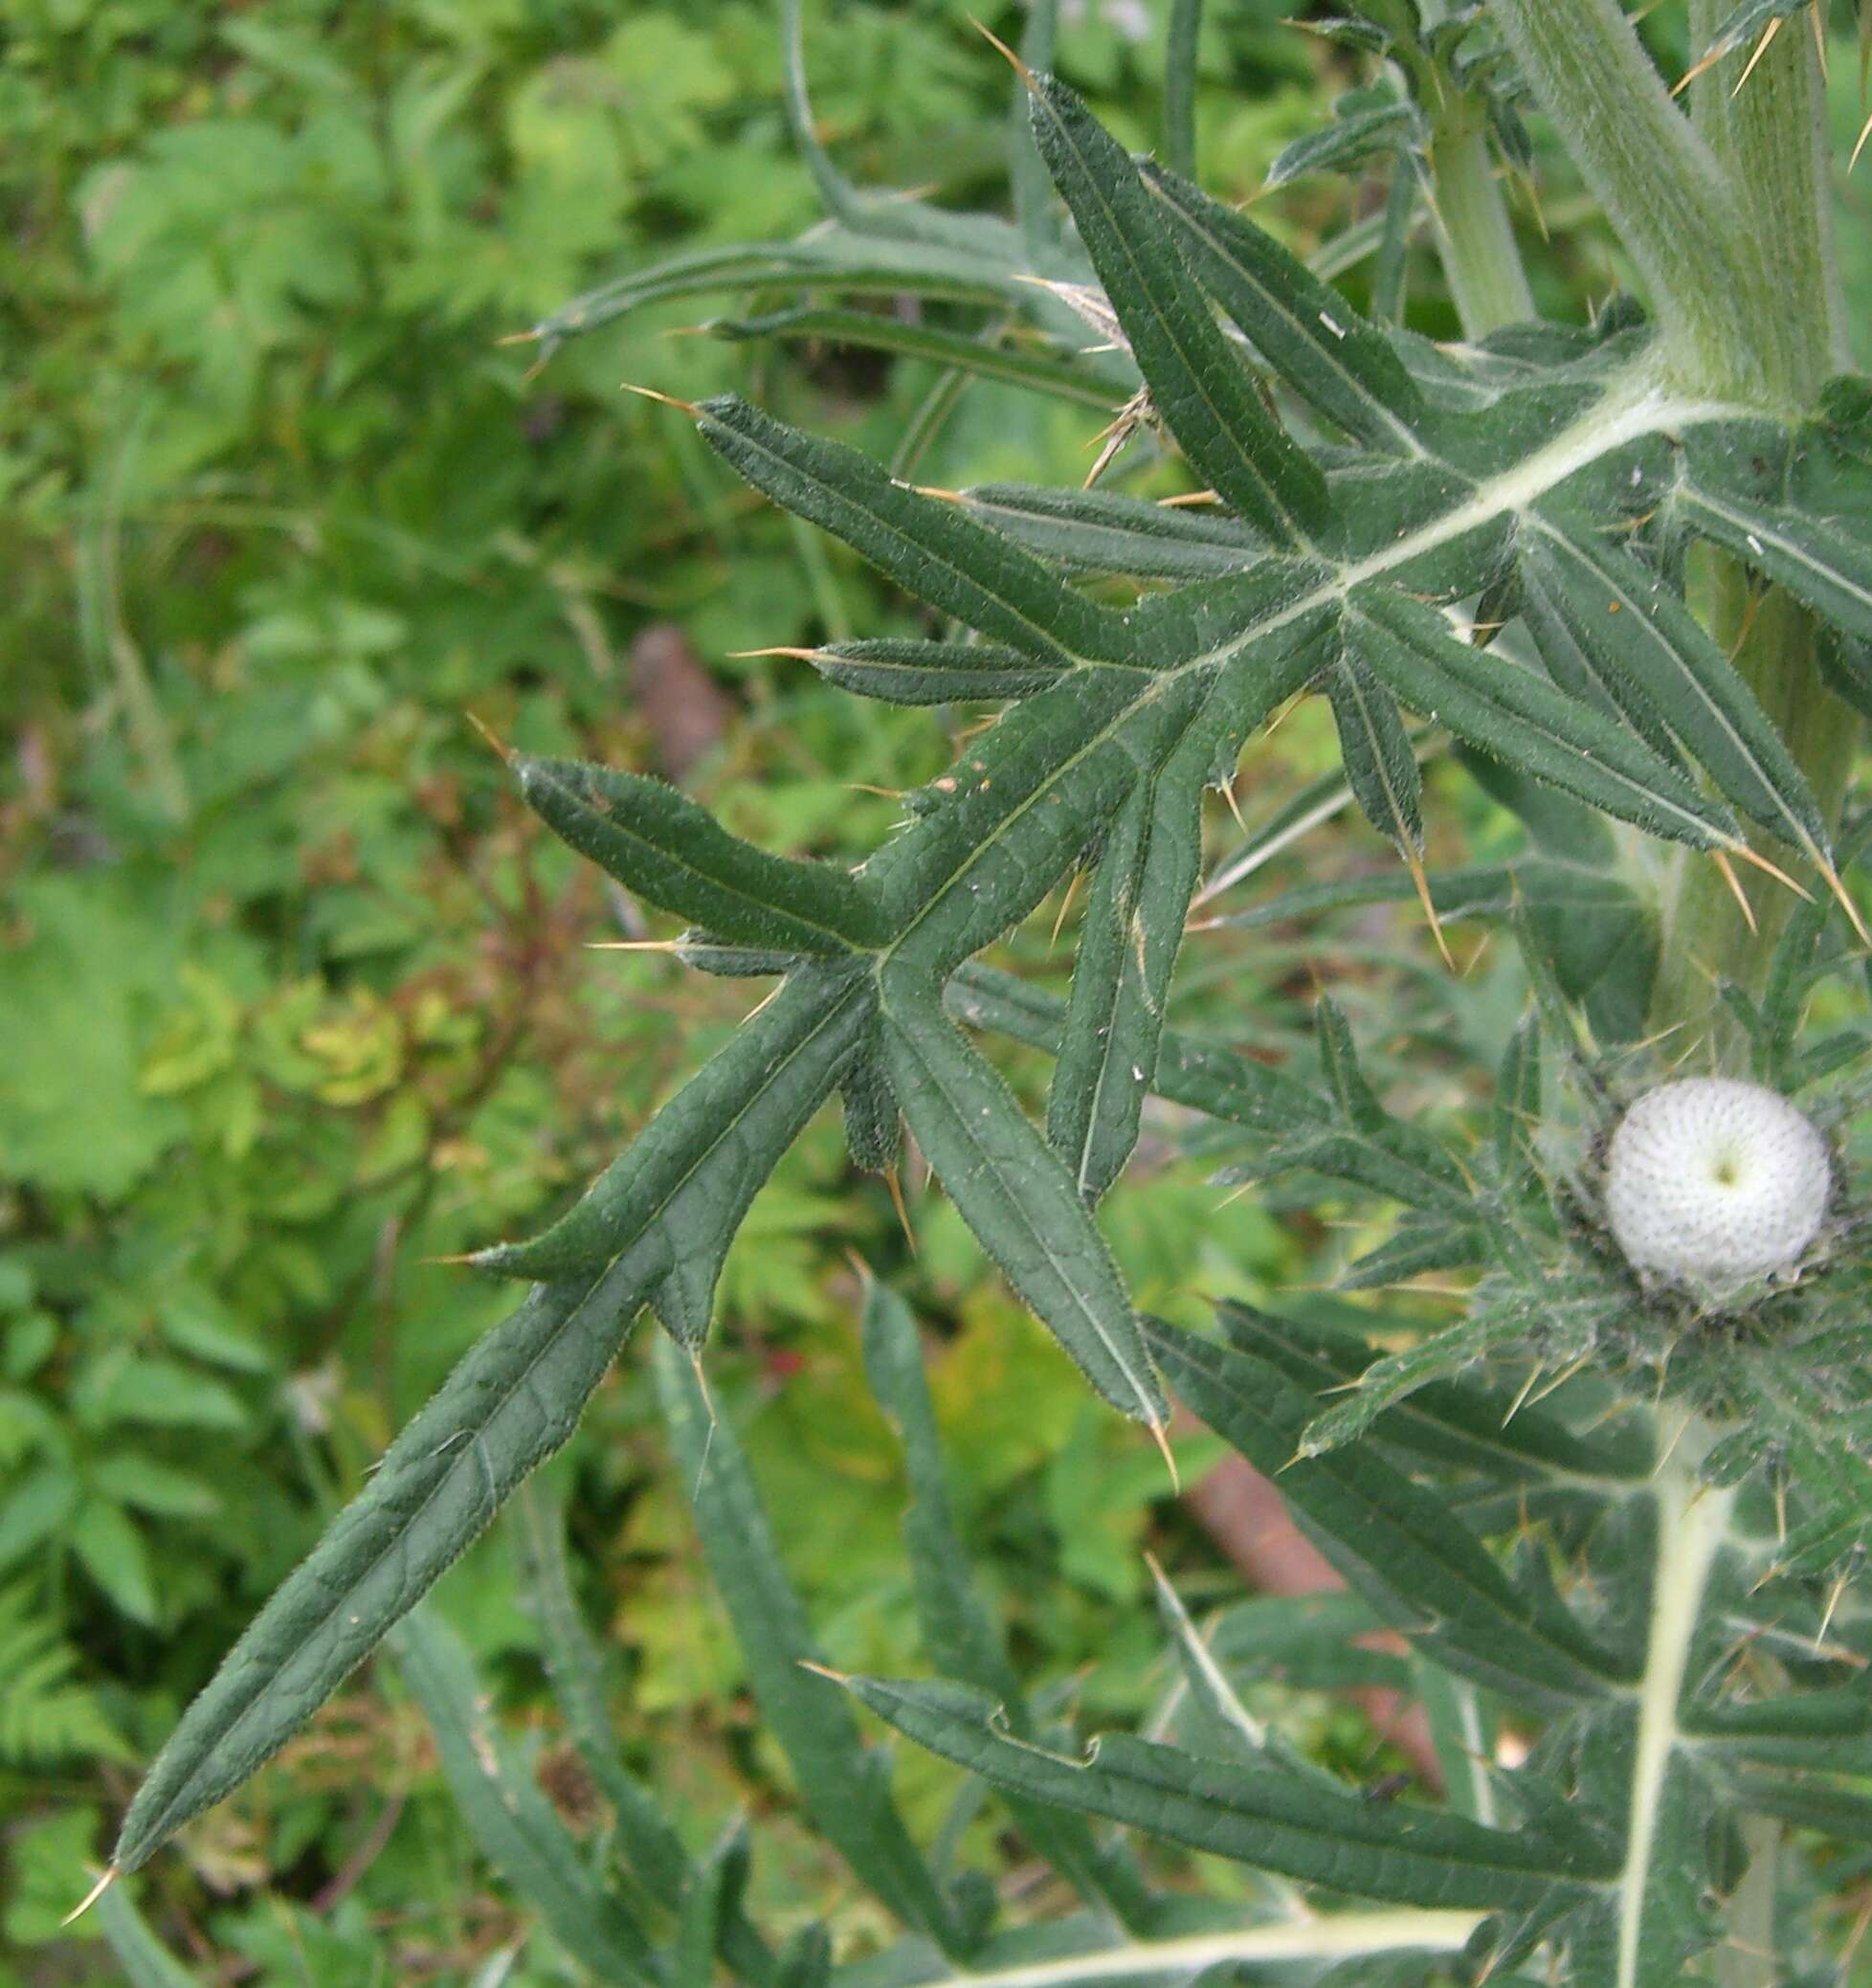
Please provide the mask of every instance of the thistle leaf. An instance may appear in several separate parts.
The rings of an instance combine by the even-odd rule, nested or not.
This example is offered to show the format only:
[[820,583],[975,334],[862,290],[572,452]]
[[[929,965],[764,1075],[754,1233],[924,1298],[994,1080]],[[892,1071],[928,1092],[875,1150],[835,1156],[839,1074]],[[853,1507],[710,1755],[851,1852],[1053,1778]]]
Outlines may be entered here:
[[[648,1792],[623,1766],[612,1720],[604,1656],[573,1595],[566,1562],[563,1503],[538,1475],[520,1486],[507,1510],[524,1602],[538,1624],[540,1652],[568,1735],[612,1813],[616,1857],[645,1893],[660,1902],[682,1897],[695,1872],[679,1836]],[[762,1938],[738,1909],[723,1913],[718,1942],[722,1958],[742,1981],[763,1988],[774,1980],[774,1962]]]
[[1333,122],[1292,142],[1272,162],[1264,183],[1271,190],[1310,173],[1342,170],[1377,152],[1400,147],[1409,136],[1415,121],[1413,108],[1401,99],[1372,103],[1368,93],[1353,93],[1334,107]]
[[984,644],[948,643],[900,638],[878,638],[836,643],[809,653],[809,659],[828,681],[857,694],[907,706],[1022,699],[1047,689],[1059,681],[1064,667],[1033,662],[1014,650]]
[[865,1042],[840,1083],[847,1145],[853,1166],[875,1173],[886,1172],[895,1164],[900,1149],[900,1108],[874,1037]]
[[959,1211],[1014,1287],[1109,1403],[1130,1417],[1161,1429],[1169,1415],[1123,1282],[1070,1174],[999,1078],[916,984],[901,987],[886,979],[880,1010],[886,1062],[912,1133]]
[[1036,553],[1071,570],[1148,579],[1193,580],[1237,572],[1257,562],[1266,550],[1265,541],[1240,521],[1226,514],[1152,503],[1103,490],[1059,490],[1024,484],[997,483],[971,487],[958,494],[969,512]]
[[1195,470],[1243,520],[1277,545],[1305,547],[1327,515],[1324,477],[1262,405],[1247,369],[1219,329],[1170,239],[1131,159],[1092,117],[1076,94],[1050,77],[1036,79],[1033,112],[1036,140],[1078,223],[1081,238],[1150,390],[1153,406]]
[[726,1248],[754,1194],[857,1056],[869,1026],[873,998],[870,977],[858,967],[801,968],[673,1100],[560,1220],[532,1240],[484,1249],[474,1260],[478,1266],[503,1275],[562,1277],[593,1271],[629,1251],[671,1307],[663,1322],[690,1342],[706,1330],[707,1299]]
[[1422,393],[1387,340],[1284,247],[1236,211],[1211,199],[1187,179],[1148,162],[1142,168],[1145,182],[1169,212],[1195,274],[1261,356],[1292,390],[1348,435],[1382,451],[1413,458],[1424,452],[1415,429],[1425,413]]
[[1392,587],[1367,586],[1348,598],[1348,636],[1357,642],[1359,656],[1404,704],[1439,722],[1490,755],[1653,834],[1704,847],[1735,846],[1730,819],[1660,757],[1599,711],[1562,693],[1541,677],[1501,659],[1481,654],[1455,637],[1442,614]]
[[776,858],[725,832],[706,811],[663,782],[577,761],[522,758],[514,764],[523,795],[564,841],[649,902],[688,919],[720,939],[749,947],[788,949],[810,955],[832,955],[879,944],[884,935],[880,905],[850,873],[833,866]]
[[626,1257],[601,1276],[539,1286],[514,1314],[480,1340],[387,1451],[364,1490],[335,1520],[307,1559],[281,1585],[189,1708],[145,1779],[124,1820],[112,1861],[123,1870],[136,1870],[182,1825],[243,1782],[281,1747],[486,1526],[511,1489],[571,1434],[584,1405],[623,1343],[649,1290],[642,1262]]
[[1104,1735],[1083,1762],[1014,1741],[998,1727],[993,1700],[959,1685],[904,1683],[859,1677],[846,1680],[847,1688],[878,1715],[917,1742],[998,1785],[1038,1800],[1102,1815],[1169,1842],[1354,1895],[1438,1909],[1513,1907],[1608,1878],[1609,1868],[1535,1835],[1486,1829],[1457,1817],[1372,1804],[1295,1776],[1201,1758],[1123,1734]]
[[705,403],[696,411],[698,430],[748,481],[790,510],[834,533],[916,597],[1035,660],[1062,665],[1074,656],[1117,659],[1125,654],[1109,613],[1075,592],[1040,562],[969,518],[959,506],[923,496],[896,481],[862,453],[794,431],[729,395]]
[[1110,379],[1075,359],[947,331],[882,312],[820,305],[803,305],[748,319],[717,319],[700,327],[714,337],[736,343],[768,338],[822,342],[830,346],[884,351],[950,368],[987,380],[1035,391],[1080,405],[1110,411],[1124,396]]
[[1104,839],[1083,925],[1059,1054],[1049,1097],[1048,1134],[1087,1201],[1096,1204],[1122,1171],[1136,1142],[1144,1101],[1153,1081],[1170,975],[1199,868],[1201,770],[1173,769],[1159,777],[1140,780]]
[[1365,817],[1410,860],[1422,849],[1421,778],[1413,744],[1394,698],[1350,650],[1343,651],[1326,677],[1325,686],[1331,704],[1348,781]]
[[[1311,1088],[1276,1069],[1217,1044],[1210,1044],[1170,1031],[1162,1037],[1153,1089],[1167,1099],[1222,1121],[1262,1132],[1291,1129],[1298,1123],[1324,1123],[1324,1110]],[[1057,1054],[1063,1031],[1066,1004],[1055,995],[998,970],[972,963],[957,972],[945,993],[951,1013],[970,1025],[994,1030],[1034,1047]]]
[[[1411,1392],[1379,1408],[1379,1432],[1388,1444],[1426,1466],[1461,1469],[1527,1485],[1545,1478],[1588,1483],[1616,1496],[1616,1487],[1641,1484],[1656,1466],[1652,1446],[1643,1437],[1580,1436],[1542,1409],[1521,1404],[1515,1393],[1465,1373],[1422,1378]],[[1280,1317],[1233,1300],[1218,1307],[1217,1318],[1231,1346],[1279,1370],[1296,1387],[1318,1397],[1337,1395],[1387,1355],[1362,1337],[1309,1318]],[[1389,1324],[1380,1313],[1371,1322],[1382,1332]]]
[[1531,561],[1541,572],[1545,592],[1604,681],[1625,682],[1678,735],[1733,806],[1824,862],[1828,838],[1824,820],[1799,767],[1741,677],[1685,606],[1638,562],[1603,543],[1585,521],[1541,513],[1531,520],[1524,539],[1524,569]]
[[1132,670],[1081,670],[1059,686],[1012,709],[936,784],[944,803],[918,820],[865,866],[887,909],[895,930],[883,971],[944,977],[1027,915],[1125,803],[1143,771],[1157,765],[1182,736],[1215,686],[1201,676],[1146,677]]
[[[1030,1737],[1036,1730],[999,1630],[976,1592],[969,1558],[954,1526],[919,1331],[906,1306],[880,1283],[867,1288],[863,1333],[865,1372],[879,1403],[899,1430],[912,1496],[903,1523],[919,1621],[929,1658],[942,1671],[987,1692],[996,1700],[1012,1732]],[[1030,1803],[1015,1795],[1009,1806],[1034,1850],[1055,1865],[1090,1904],[1109,1906],[1128,1927],[1142,1928],[1152,1903],[1129,1859],[1100,1847],[1083,1817]]]
[[1372,1606],[1449,1667],[1518,1701],[1553,1709],[1604,1700],[1623,1683],[1616,1666],[1577,1626],[1568,1629],[1530,1608],[1474,1537],[1453,1524],[1445,1506],[1364,1447],[1305,1459],[1300,1449],[1314,1403],[1272,1367],[1237,1350],[1220,1348],[1153,1319],[1147,1324],[1147,1343],[1187,1405],[1279,1485],[1334,1565]]
[[1820,418],[1790,430],[1764,423],[1743,424],[1684,439],[1686,473],[1672,493],[1687,525],[1772,578],[1839,631],[1862,640],[1872,639],[1872,543],[1859,526],[1872,509],[1872,421],[1862,382],[1835,382],[1823,399]]

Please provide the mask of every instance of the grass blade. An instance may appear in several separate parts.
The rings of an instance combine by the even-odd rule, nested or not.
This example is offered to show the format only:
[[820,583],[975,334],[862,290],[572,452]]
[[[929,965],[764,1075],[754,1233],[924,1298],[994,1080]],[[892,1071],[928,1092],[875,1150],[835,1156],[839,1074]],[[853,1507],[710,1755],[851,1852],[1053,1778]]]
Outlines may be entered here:
[[856,1872],[901,1919],[947,1947],[952,1942],[948,1912],[890,1797],[886,1757],[861,1744],[854,1719],[802,1665],[820,1661],[798,1597],[788,1578],[747,1460],[731,1426],[716,1417],[690,1364],[674,1345],[659,1341],[652,1359],[674,1458],[688,1492],[709,1571],[734,1630],[761,1712],[792,1767],[802,1800],[814,1824]]
[[486,1709],[486,1700],[469,1655],[454,1633],[430,1612],[419,1608],[397,1628],[390,1641],[399,1668],[431,1727],[443,1771],[458,1811],[479,1846],[521,1896],[537,1910],[549,1932],[601,1980],[658,1988],[662,1970],[644,1934],[619,1902],[594,1887],[581,1849],[529,1773],[513,1757]]

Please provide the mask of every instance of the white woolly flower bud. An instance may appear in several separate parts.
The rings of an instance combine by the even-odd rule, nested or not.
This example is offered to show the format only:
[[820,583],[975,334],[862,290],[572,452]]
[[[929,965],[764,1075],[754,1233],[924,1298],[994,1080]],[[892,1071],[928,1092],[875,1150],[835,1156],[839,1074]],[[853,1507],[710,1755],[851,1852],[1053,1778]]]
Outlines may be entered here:
[[1831,1185],[1831,1162],[1825,1142],[1812,1123],[1780,1094],[1753,1083],[1703,1077],[1664,1083],[1638,1097],[1614,1133],[1608,1152],[1606,1200],[1613,1235],[1638,1269],[1721,1292],[1796,1264],[1822,1226]]

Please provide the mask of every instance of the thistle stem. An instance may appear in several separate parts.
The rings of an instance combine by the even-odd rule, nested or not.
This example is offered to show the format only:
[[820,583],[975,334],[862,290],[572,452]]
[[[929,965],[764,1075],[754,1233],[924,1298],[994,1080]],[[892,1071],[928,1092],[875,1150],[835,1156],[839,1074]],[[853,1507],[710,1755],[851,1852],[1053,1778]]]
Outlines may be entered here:
[[[1492,0],[1491,14],[1647,286],[1668,363],[1683,384],[1773,403],[1758,351],[1761,254],[1748,241],[1739,196],[1720,158],[1674,102],[1617,0]],[[1775,308],[1790,309],[1792,301],[1780,290]]]
[[1659,1898],[1651,1865],[1678,1738],[1678,1708],[1709,1579],[1726,1538],[1733,1492],[1702,1485],[1696,1471],[1710,1443],[1707,1430],[1693,1421],[1683,1433],[1659,1475],[1656,1493],[1658,1552],[1653,1575],[1646,1660],[1639,1689],[1628,1812],[1626,1858],[1618,1887],[1616,1988],[1639,1988],[1645,1955],[1646,1908]]
[[[1804,408],[1829,372],[1851,367],[1834,227],[1824,82],[1815,40],[1796,19],[1771,43],[1738,89],[1749,55],[1746,47],[1705,72],[1691,89],[1695,124],[1726,169],[1743,206],[1731,223],[1733,232],[1771,259],[1759,279],[1780,302],[1756,320],[1752,330],[1771,388]],[[1728,0],[1691,0],[1692,54],[1712,45],[1724,19],[1732,10]]]
[[[1768,46],[1739,92],[1735,86],[1748,56],[1740,52],[1706,71],[1691,87],[1697,128],[1738,195],[1731,227],[1765,265],[1756,271],[1749,334],[1765,395],[1777,406],[1809,408],[1825,377],[1849,354],[1837,262],[1827,166],[1824,83],[1816,48],[1806,32],[1783,32]],[[1787,741],[1830,825],[1839,820],[1861,730],[1858,720],[1826,691],[1817,668],[1814,619],[1778,590],[1756,602],[1749,574],[1734,557],[1705,547],[1697,553],[1691,574],[1692,604]],[[1663,957],[1652,1005],[1656,1026],[1709,1016],[1715,1036],[1709,1060],[1722,1063],[1741,1049],[1738,1028],[1710,1006],[1714,973],[1758,994],[1791,906],[1785,890],[1755,891],[1753,928],[1707,865],[1680,860],[1667,901]],[[1692,50],[1708,47],[1728,9],[1724,0],[1692,0]],[[1777,849],[1784,867],[1798,860]]]
[[1490,151],[1486,131],[1469,100],[1459,100],[1458,108],[1437,127],[1434,145],[1435,217],[1440,257],[1466,339],[1479,340],[1504,325],[1531,320],[1537,313]]

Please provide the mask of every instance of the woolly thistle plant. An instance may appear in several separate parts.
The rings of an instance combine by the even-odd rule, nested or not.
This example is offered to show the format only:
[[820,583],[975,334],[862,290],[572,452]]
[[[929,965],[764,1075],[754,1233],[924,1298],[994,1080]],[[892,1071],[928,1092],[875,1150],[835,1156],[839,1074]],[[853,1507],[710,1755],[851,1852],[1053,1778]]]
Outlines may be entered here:
[[[1389,190],[1377,213],[1313,268],[1191,179],[1196,4],[1178,0],[1163,158],[1133,158],[1052,73],[1052,10],[1036,5],[1023,36],[1011,222],[857,191],[817,147],[791,19],[795,124],[831,217],[800,241],[720,250],[628,277],[536,327],[542,352],[646,301],[715,289],[797,299],[723,333],[868,344],[942,369],[895,470],[726,397],[675,410],[757,490],[852,547],[928,609],[927,637],[828,641],[809,660],[860,697],[996,709],[874,857],[850,871],[752,848],[666,786],[592,765],[520,759],[520,790],[554,831],[639,897],[689,922],[688,964],[776,985],[561,1221],[475,1261],[532,1287],[414,1420],[186,1714],[129,1808],[113,1869],[128,1873],[257,1768],[385,1638],[431,1719],[470,1824],[563,1948],[599,1979],[697,1988],[723,1968],[748,1988],[1188,1980],[1219,1965],[1281,1981],[1747,1985],[1841,1978],[1872,1822],[1872,1612],[1857,1577],[1872,1518],[1866,1255],[1848,1134],[1867,1092],[1852,762],[1872,693],[1872,390],[1849,365],[1829,233],[1819,9],[1690,0],[1698,66],[1674,96],[1615,0],[1372,0],[1319,25],[1366,78],[1274,175],[1353,167]],[[865,1329],[871,1381],[903,1436],[913,1499],[905,1534],[934,1679],[824,1676],[727,1419],[713,1424],[699,1372],[724,1251],[780,1154],[836,1091],[856,1166],[894,1170],[904,1131],[1007,1279],[1112,1406],[1162,1439],[1172,1395],[1269,1477],[1349,1584],[1331,1606],[1248,1601],[1202,1632],[1163,1594],[1184,1686],[1154,1735],[1063,1733],[1029,1696],[955,1543],[915,1329],[887,1290],[872,1290]],[[416,1603],[575,1419],[647,1307],[674,1457],[758,1698],[813,1823],[904,1929],[891,1953],[836,1966],[817,1929],[775,1951],[742,1910],[746,1843],[693,1859],[607,1743],[596,1655],[568,1598],[549,1509],[524,1492],[519,1531],[572,1731],[613,1814],[625,1880],[592,1870],[490,1731],[463,1655]],[[1345,797],[1396,847],[1396,876],[1308,885],[1229,916],[1260,927],[1403,896],[1443,927],[1502,927],[1528,995],[1481,1128],[1405,1116],[1338,1005],[1321,996],[1314,1051],[1279,1067],[1165,1024],[1192,898],[1238,886]],[[1096,1220],[1155,1100],[1226,1159],[1225,1179],[1393,1209],[1389,1238],[1347,1269],[1334,1313],[1224,1307],[1212,1335],[1138,1315]],[[1199,503],[1160,504],[1114,488],[916,488],[911,465],[977,374],[1109,412],[1113,463],[1180,463]],[[1003,1927],[992,1887],[919,1848],[892,1801],[878,1724],[979,1776],[1081,1903],[1061,1922]],[[1295,1682],[1382,1682],[1420,1704],[1444,1770],[1441,1799],[1365,1800],[1245,1709],[1241,1686],[1274,1666]],[[1531,165],[1527,111],[1545,112],[1617,236],[1638,290],[1582,327],[1537,320],[1503,190]],[[1277,715],[1304,696],[1329,704],[1344,770],[1203,882],[1203,801]],[[1519,827],[1507,857],[1433,873],[1424,860],[1422,762],[1449,749]],[[1091,889],[1064,997],[979,958],[1081,870]],[[1399,321],[1417,236],[1440,257],[1465,337],[1433,345]],[[1045,1124],[1032,1123],[980,1044],[1001,1034],[1055,1056]],[[1381,1295],[1433,1272],[1461,1302],[1439,1328]],[[1204,1893],[1162,1845],[1207,1852],[1260,1875]],[[149,1951],[121,1885],[102,1907],[125,1953]],[[1370,257],[1364,314],[1328,279]]]

